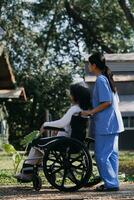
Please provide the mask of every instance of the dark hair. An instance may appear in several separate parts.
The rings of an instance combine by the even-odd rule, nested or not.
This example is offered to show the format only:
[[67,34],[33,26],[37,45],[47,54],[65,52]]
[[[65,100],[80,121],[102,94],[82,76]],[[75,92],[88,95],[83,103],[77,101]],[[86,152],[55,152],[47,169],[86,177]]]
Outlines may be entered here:
[[97,68],[99,68],[102,72],[102,74],[106,76],[108,80],[112,91],[115,93],[116,91],[115,83],[113,79],[113,74],[108,66],[106,66],[105,56],[104,58],[103,54],[99,53],[95,53],[93,54],[89,57],[89,62],[92,64],[96,64]]
[[79,84],[72,84],[70,87],[70,93],[73,97],[74,101],[78,103],[81,109],[86,110],[90,108],[91,108],[91,98],[89,88],[82,86]]

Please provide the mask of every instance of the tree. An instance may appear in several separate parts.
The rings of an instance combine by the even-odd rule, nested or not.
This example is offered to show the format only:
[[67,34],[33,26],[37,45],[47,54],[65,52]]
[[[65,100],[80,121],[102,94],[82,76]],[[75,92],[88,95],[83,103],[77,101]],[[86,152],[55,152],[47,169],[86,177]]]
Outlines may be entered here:
[[[7,46],[9,53],[10,61],[16,76],[18,86],[23,85],[26,89],[28,99],[28,103],[23,106],[19,104],[17,105],[7,105],[10,113],[10,117],[9,121],[11,129],[10,139],[13,143],[13,136],[18,133],[22,135],[27,133],[33,129],[39,128],[41,123],[44,118],[44,111],[47,107],[51,112],[54,119],[59,117],[61,113],[67,106],[69,102],[65,94],[66,87],[67,89],[73,77],[77,72],[84,77],[83,69],[79,66],[83,66],[83,54],[90,53],[95,50],[99,50],[105,53],[133,52],[134,48],[133,41],[133,18],[134,2],[129,0],[130,6],[126,5],[126,1],[114,0],[95,0],[43,0],[31,1],[29,2],[25,0],[2,0],[0,3],[0,25],[5,31],[4,39],[0,42]],[[130,20],[131,22],[131,28],[130,28]]]
[[94,1],[86,1],[88,0],[80,1],[70,1],[66,0],[65,2],[65,6],[69,16],[73,19],[74,23],[78,25],[82,29],[79,29],[79,32],[83,33],[83,38],[85,42],[88,52],[90,52],[94,49],[99,49],[103,51],[104,52],[110,53],[115,52],[123,52],[130,51],[133,49],[133,45],[131,45],[131,41],[132,37],[133,34],[126,21],[126,19],[119,6],[117,1],[106,1],[102,0]]
[[133,30],[134,28],[134,15],[131,11],[131,6],[129,1],[127,0],[128,1],[124,0],[118,0],[119,4],[125,15],[127,20],[132,28]]

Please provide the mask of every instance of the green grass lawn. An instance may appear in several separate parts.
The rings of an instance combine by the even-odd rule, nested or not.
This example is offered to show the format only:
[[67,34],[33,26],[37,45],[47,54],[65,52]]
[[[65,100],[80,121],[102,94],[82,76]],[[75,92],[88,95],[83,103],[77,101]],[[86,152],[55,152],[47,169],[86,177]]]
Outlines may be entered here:
[[8,156],[4,153],[0,152],[0,185],[6,185],[10,184],[8,185],[13,184],[13,185],[15,184],[16,186],[17,182],[15,178],[13,178],[14,171],[13,168],[13,164],[11,156]]
[[133,181],[134,183],[134,151],[129,151],[127,152],[120,152],[120,156],[119,161],[120,161],[120,165],[119,169],[120,173],[124,173],[126,176],[126,180],[131,181]]
[[[0,185],[4,186],[5,185],[17,185],[21,183],[18,183],[16,179],[13,177],[14,173],[13,162],[11,156],[8,156],[7,154],[0,152]],[[43,174],[41,174],[43,178],[43,182],[45,185],[48,184]],[[26,183],[26,185],[32,185],[32,183]],[[22,164],[20,164],[18,171],[21,168]],[[23,185],[25,185],[24,182]]]
[[[13,178],[13,165],[11,157],[1,152],[0,153],[0,185],[18,185],[18,184],[15,178]],[[119,172],[121,180],[125,176],[126,181],[134,181],[134,151],[132,152],[120,152],[120,165]],[[43,181],[45,185],[48,183],[46,182],[45,177]],[[43,177],[45,176],[42,174]]]

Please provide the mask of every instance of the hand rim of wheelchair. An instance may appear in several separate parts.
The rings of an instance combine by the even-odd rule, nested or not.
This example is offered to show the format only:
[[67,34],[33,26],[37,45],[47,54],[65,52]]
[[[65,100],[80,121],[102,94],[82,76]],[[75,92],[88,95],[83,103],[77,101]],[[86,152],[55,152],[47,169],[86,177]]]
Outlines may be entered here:
[[[69,191],[69,192],[77,190],[86,185],[92,173],[92,160],[87,148],[84,145],[84,144],[79,141],[75,139],[69,138],[65,138],[60,140],[55,140],[51,142],[47,145],[43,159],[43,170],[46,177],[49,183],[56,188],[61,191]],[[67,152],[69,148],[73,148],[72,147],[78,148],[79,150],[80,155],[76,157],[70,157],[77,153],[71,152]],[[60,145],[65,148],[65,153],[60,150],[54,151],[54,148],[56,148]],[[61,183],[62,184],[58,184],[56,178],[58,172],[58,176],[61,173],[62,178]],[[65,185],[66,180],[72,181],[73,185],[67,184],[69,185]],[[81,176],[80,180],[78,180],[76,175],[80,173],[81,170]],[[55,166],[58,169],[54,171],[51,171],[54,170],[54,169]],[[77,162],[81,163],[78,166],[77,163]],[[49,158],[49,156],[53,156],[54,157]],[[73,165],[74,162],[76,165]],[[49,163],[52,162],[52,164]]]

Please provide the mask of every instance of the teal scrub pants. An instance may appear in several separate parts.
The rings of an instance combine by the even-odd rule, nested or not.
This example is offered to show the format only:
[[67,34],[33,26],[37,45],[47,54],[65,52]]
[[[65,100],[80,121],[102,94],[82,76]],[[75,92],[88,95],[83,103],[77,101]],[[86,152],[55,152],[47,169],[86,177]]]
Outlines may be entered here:
[[119,164],[118,159],[118,134],[112,134],[110,135],[101,135],[95,136],[95,154],[97,166],[101,177],[104,182],[105,187],[108,188],[119,187],[118,174],[118,168]]

